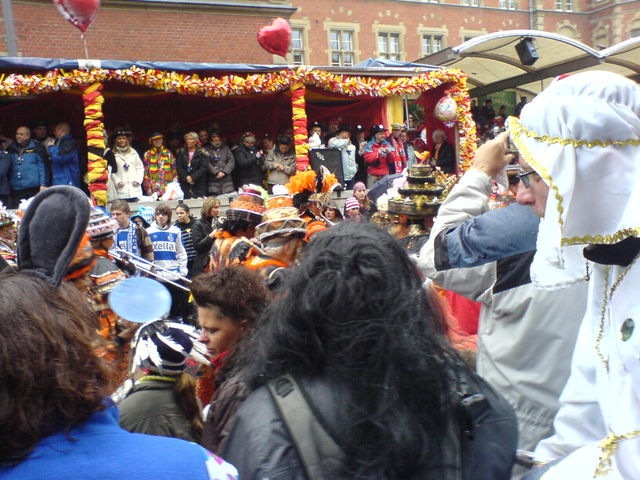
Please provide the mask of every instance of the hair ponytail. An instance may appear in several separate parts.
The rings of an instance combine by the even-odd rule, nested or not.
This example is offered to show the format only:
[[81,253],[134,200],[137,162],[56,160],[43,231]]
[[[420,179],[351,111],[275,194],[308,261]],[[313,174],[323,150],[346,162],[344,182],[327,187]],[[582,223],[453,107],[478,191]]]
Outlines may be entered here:
[[200,441],[204,427],[203,421],[201,415],[200,405],[196,396],[196,381],[189,373],[183,372],[177,377],[174,389],[174,395],[179,406],[191,424],[191,433],[196,440]]

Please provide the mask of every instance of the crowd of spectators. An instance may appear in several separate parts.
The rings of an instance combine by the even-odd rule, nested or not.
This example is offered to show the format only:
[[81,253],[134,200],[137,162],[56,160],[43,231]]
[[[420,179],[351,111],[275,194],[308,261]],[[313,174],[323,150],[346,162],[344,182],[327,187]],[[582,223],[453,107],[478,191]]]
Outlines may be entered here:
[[[260,185],[272,192],[273,186],[286,184],[296,170],[295,148],[292,130],[285,130],[274,136],[269,135],[259,136],[249,131],[237,137],[228,137],[217,125],[185,132],[152,133],[145,142],[139,142],[131,128],[118,126],[107,136],[104,156],[108,165],[108,198],[110,202],[116,200],[137,201],[147,197],[155,199],[175,198],[177,194],[166,191],[169,184],[178,184],[185,199],[233,193],[246,184]],[[348,126],[339,119],[329,123],[328,127],[318,122],[309,125],[309,145],[315,149],[332,149],[340,151],[342,187],[349,190],[359,181],[369,186],[386,175],[398,173],[419,159],[414,155],[430,148],[433,152],[430,161],[449,173],[455,172],[455,153],[442,130],[433,131],[428,142],[420,138],[419,132],[402,124],[391,124],[391,132],[382,125],[367,127],[362,125]],[[17,128],[12,139],[0,136],[0,201],[12,208],[17,208],[21,200],[29,198],[48,186],[63,185],[85,187],[86,148],[72,136],[69,124],[62,121],[54,126],[50,136],[47,124],[39,121],[29,126],[23,125]]]

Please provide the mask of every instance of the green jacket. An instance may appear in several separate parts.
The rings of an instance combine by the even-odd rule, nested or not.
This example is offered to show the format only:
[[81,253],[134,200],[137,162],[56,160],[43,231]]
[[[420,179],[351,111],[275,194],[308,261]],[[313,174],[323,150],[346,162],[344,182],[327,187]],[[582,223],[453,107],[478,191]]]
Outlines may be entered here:
[[190,421],[184,415],[174,396],[174,383],[169,381],[155,380],[148,380],[136,383],[128,395],[120,404],[120,415],[119,422],[121,427],[130,432],[140,433],[177,438],[197,443],[199,441],[193,435]]

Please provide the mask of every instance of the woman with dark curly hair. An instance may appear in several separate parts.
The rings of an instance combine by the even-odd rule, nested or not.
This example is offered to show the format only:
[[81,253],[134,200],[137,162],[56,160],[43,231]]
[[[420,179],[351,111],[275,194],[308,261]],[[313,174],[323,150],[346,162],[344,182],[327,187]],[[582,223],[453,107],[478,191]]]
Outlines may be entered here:
[[201,443],[206,448],[215,453],[221,451],[225,444],[234,421],[235,413],[247,394],[246,388],[234,366],[233,357],[241,340],[251,333],[270,296],[270,292],[265,285],[264,280],[256,273],[242,266],[232,266],[213,273],[205,273],[194,279],[191,285],[191,289],[198,312],[198,319],[201,329],[200,342],[205,344],[215,370],[212,380],[216,384],[215,393],[208,411]]
[[[387,233],[376,226],[345,222],[317,235],[310,243],[300,265],[292,269],[277,297],[266,309],[257,330],[242,350],[241,364],[248,387],[253,391],[237,412],[235,424],[222,455],[237,466],[242,480],[255,480],[268,477],[286,480],[310,480],[309,471],[321,471],[326,478],[367,480],[488,479],[508,479],[515,450],[515,417],[507,405],[511,441],[499,454],[474,455],[465,449],[463,461],[474,466],[473,476],[461,476],[460,445],[463,429],[456,430],[459,398],[456,394],[459,377],[475,381],[474,375],[446,342],[442,325],[432,312],[426,293],[415,267],[398,243]],[[280,415],[281,405],[275,406],[276,393],[284,398],[291,393],[291,382],[284,375],[294,377],[314,416],[343,455],[317,455],[315,465],[302,460],[310,450],[321,449],[316,429],[298,425],[296,431],[306,430],[307,436],[293,440],[292,425]],[[506,462],[501,463],[502,469],[494,469],[491,462],[502,455]],[[296,416],[304,409],[295,406]]]
[[105,400],[112,391],[111,374],[105,362],[93,354],[98,342],[96,317],[83,297],[72,287],[65,284],[57,288],[30,274],[6,274],[0,276],[0,384],[0,477],[9,480],[25,480],[45,478],[49,480],[80,478],[86,480],[134,478],[146,480],[235,478],[235,469],[194,444],[176,439],[129,433],[118,427],[117,410]]

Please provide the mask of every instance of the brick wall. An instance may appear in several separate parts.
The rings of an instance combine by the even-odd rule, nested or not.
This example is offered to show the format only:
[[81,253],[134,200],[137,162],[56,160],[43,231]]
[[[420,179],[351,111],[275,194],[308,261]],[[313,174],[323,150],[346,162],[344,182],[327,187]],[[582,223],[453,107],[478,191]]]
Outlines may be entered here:
[[[426,32],[442,35],[442,47],[456,46],[469,37],[500,30],[529,29],[532,19],[537,28],[566,35],[593,46],[602,42],[603,31],[608,33],[607,46],[629,38],[631,30],[640,29],[640,1],[586,0],[573,0],[573,12],[556,11],[556,0],[535,0],[536,11],[532,16],[528,10],[529,0],[517,0],[515,10],[500,8],[501,0],[479,0],[480,7],[463,6],[461,0],[448,0],[438,4],[425,1],[362,0],[261,0],[255,4],[298,7],[291,19],[293,25],[304,28],[305,63],[315,65],[330,65],[329,30],[341,27],[355,29],[355,62],[378,55],[377,32],[389,30],[400,34],[401,60],[411,61],[423,57],[421,38]],[[231,13],[221,12],[214,1],[206,5],[140,6],[142,2],[105,0],[97,18],[88,33],[89,55],[93,58],[109,59],[247,63],[263,63],[284,62],[281,58],[266,53],[257,43],[256,36],[260,27],[270,22],[279,13],[274,10],[263,11],[257,8],[237,8]],[[28,56],[80,58],[85,55],[78,31],[62,19],[49,0],[14,0],[13,5],[19,55]],[[7,51],[4,39],[4,23],[0,21],[0,54]]]
[[[155,8],[114,8],[103,5],[95,21],[88,31],[87,38],[90,58],[134,60],[210,62],[271,63],[272,56],[262,49],[256,41],[258,29],[272,20],[270,15],[258,15],[254,12],[244,15],[213,13],[204,10]],[[84,52],[79,31],[63,19],[52,4],[13,2],[14,17],[19,55],[61,58],[84,58]],[[5,50],[4,45],[0,45],[0,50]]]

